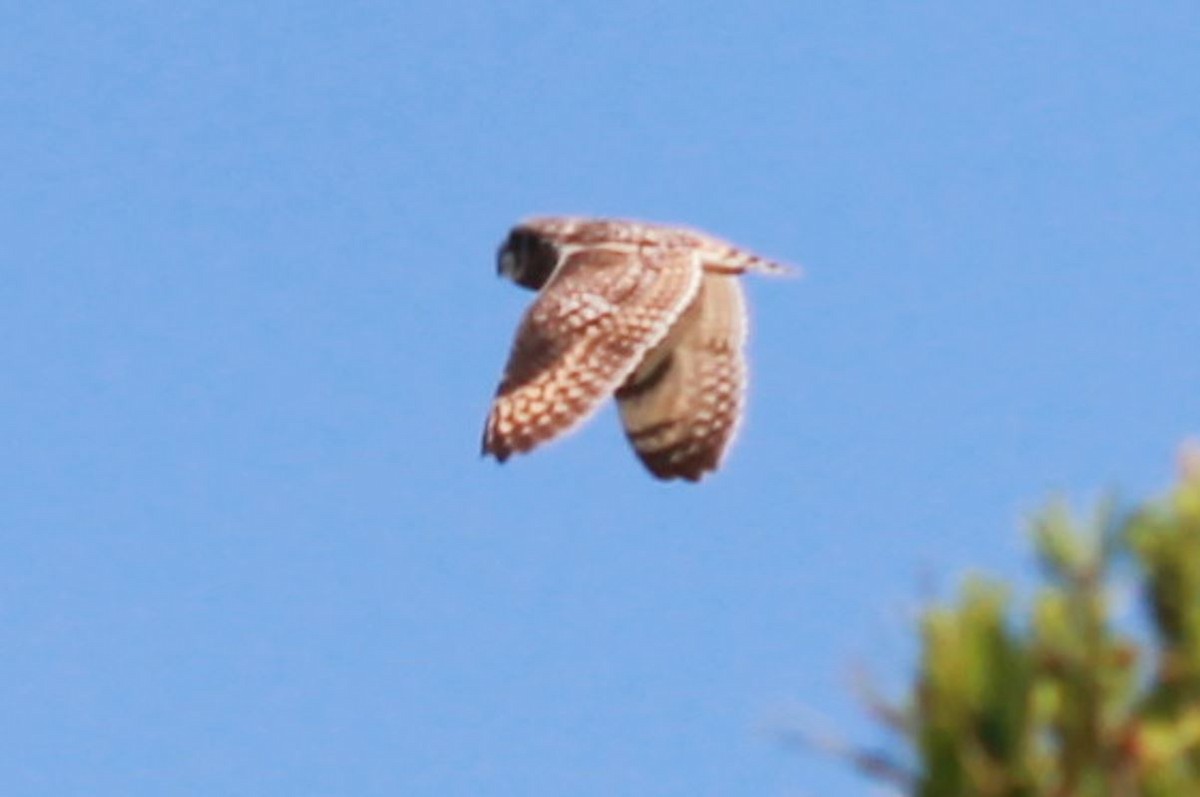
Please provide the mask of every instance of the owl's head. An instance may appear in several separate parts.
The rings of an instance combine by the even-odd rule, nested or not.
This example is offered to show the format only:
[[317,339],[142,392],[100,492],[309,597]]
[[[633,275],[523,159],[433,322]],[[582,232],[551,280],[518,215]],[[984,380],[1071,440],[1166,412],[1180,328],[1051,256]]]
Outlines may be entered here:
[[555,245],[538,233],[526,227],[516,226],[499,249],[497,256],[497,269],[499,274],[524,287],[534,290],[540,290],[549,279],[559,259]]

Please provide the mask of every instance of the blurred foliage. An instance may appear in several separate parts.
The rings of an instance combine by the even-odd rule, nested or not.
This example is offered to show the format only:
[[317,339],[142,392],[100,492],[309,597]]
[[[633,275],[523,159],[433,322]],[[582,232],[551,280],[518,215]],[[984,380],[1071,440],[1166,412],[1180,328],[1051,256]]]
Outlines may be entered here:
[[[1109,505],[1085,521],[1058,505],[1043,512],[1032,524],[1042,583],[1030,600],[1016,601],[1005,586],[981,577],[970,579],[955,602],[926,609],[921,621],[921,648],[915,687],[904,707],[876,707],[908,745],[910,762],[881,765],[876,755],[870,771],[900,786],[899,793],[924,797],[1200,797],[1200,465],[1195,449],[1185,454],[1180,482],[1167,496],[1122,514]],[[1120,619],[1114,609],[1121,586],[1126,593]]]

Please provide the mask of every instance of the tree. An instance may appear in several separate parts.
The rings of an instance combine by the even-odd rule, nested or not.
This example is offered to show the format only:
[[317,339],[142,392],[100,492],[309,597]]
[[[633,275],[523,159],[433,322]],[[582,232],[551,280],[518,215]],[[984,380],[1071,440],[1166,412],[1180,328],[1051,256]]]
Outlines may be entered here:
[[[998,581],[978,577],[967,581],[956,601],[926,609],[921,621],[921,647],[916,683],[901,706],[876,706],[878,715],[895,731],[909,752],[907,766],[888,757],[856,752],[859,765],[915,797],[1189,797],[1200,794],[1200,452],[1185,451],[1179,484],[1166,496],[1122,513],[1109,504],[1084,521],[1061,506],[1050,507],[1032,524],[1043,586],[1021,603]],[[1113,612],[1115,578],[1132,577],[1142,621],[1117,621]]]

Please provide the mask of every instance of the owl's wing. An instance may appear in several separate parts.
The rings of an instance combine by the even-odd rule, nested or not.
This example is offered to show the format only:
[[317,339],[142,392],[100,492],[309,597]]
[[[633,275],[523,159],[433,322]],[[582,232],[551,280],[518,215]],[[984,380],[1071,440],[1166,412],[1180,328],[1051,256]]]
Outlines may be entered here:
[[715,470],[737,429],[743,410],[746,375],[743,347],[746,335],[745,303],[737,276],[706,271],[697,294],[668,335],[649,354],[615,394],[627,437],[645,466],[658,478],[697,481],[707,472]]
[[515,452],[525,452],[580,425],[630,374],[648,351],[660,342],[696,293],[700,280],[700,264],[694,253],[679,249],[596,245],[567,249],[566,259],[534,301],[521,323],[483,433],[483,453],[493,455],[502,462]]

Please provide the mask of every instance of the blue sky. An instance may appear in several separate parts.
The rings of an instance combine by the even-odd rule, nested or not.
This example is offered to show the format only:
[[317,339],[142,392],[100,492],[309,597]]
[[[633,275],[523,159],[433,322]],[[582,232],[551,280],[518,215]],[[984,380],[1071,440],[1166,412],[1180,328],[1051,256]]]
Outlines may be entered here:
[[[824,757],[781,749],[768,729],[798,719],[878,742],[849,685],[860,662],[893,692],[905,683],[916,607],[975,567],[1029,579],[1021,519],[1054,493],[1085,502],[1107,487],[1140,496],[1166,484],[1176,443],[1200,429],[1200,9],[1194,2],[1118,3],[435,3],[44,3],[9,7],[0,26],[0,233],[5,290],[0,291],[2,584],[0,588],[1,788],[6,795],[770,795],[869,794],[872,787]],[[807,269],[803,281],[746,280],[754,315],[749,419],[723,471],[699,486],[655,483],[629,453],[610,407],[573,438],[501,467],[478,457],[480,425],[528,293],[495,278],[494,250],[512,221],[532,213],[606,214],[691,223]]]

